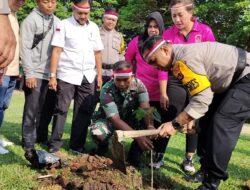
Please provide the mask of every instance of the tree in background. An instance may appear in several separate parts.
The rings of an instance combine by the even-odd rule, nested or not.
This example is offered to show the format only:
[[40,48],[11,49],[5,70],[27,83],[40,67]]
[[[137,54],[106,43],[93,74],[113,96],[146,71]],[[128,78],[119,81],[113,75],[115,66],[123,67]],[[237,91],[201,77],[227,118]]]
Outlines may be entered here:
[[[250,1],[248,0],[196,0],[196,15],[198,19],[210,25],[212,28],[218,41],[221,42],[235,45],[243,48],[250,51]],[[172,24],[170,13],[168,10],[168,6],[169,0],[128,0],[126,5],[119,10],[121,15],[120,20],[121,30],[129,36],[130,38],[138,34],[142,30],[145,17],[148,13],[153,11],[157,11],[161,12],[164,18],[166,28]]]
[[250,0],[208,0],[210,1],[204,0],[200,0],[197,4],[197,14],[199,18],[204,22],[208,23],[212,28],[216,36],[217,40],[221,42],[235,45],[243,48],[250,51]]
[[[218,41],[221,42],[235,45],[241,47],[250,51],[250,0],[196,0],[196,16],[203,22],[205,22],[211,26]],[[150,12],[155,11],[161,12],[164,19],[166,28],[172,24],[170,13],[167,6],[170,0],[93,0],[92,2],[91,19],[99,25],[101,25],[101,18],[106,7],[111,6],[116,7],[120,14],[119,21],[119,28],[126,36],[127,42],[143,30],[143,25],[146,17]],[[55,13],[59,18],[63,19],[68,17],[72,14],[71,7],[71,0],[57,0],[58,2],[57,9]],[[26,4],[22,7],[18,13],[19,20],[22,21],[36,5],[34,0],[26,0]]]

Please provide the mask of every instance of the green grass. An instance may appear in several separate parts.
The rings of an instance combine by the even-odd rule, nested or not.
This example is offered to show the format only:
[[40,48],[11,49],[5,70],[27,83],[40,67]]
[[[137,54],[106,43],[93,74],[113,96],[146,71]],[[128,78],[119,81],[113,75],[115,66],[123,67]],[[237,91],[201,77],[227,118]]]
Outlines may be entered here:
[[[0,138],[4,138],[15,143],[15,145],[7,148],[11,153],[4,155],[0,155],[0,190],[27,190],[38,184],[36,180],[36,176],[41,175],[44,171],[31,169],[24,157],[24,153],[21,146],[21,126],[22,114],[24,99],[23,94],[19,92],[14,94],[10,107],[6,112],[5,120],[1,129],[0,127]],[[220,188],[221,190],[244,189],[246,181],[250,179],[250,135],[246,136],[242,135],[239,140],[230,162],[228,170],[230,177],[226,182],[222,182]],[[169,147],[165,155],[165,165],[161,170],[153,172],[156,176],[162,174],[168,177],[173,183],[173,189],[194,189],[199,185],[186,182],[183,178],[184,174],[180,168],[180,164],[182,161],[184,153],[185,141],[184,135],[180,134],[174,137],[170,140]],[[64,152],[68,152],[68,146],[70,131],[70,126],[72,115],[72,108],[68,115],[67,124],[66,122],[64,137],[63,135],[64,144],[62,149]],[[94,145],[91,142],[89,137],[86,145],[89,149]],[[197,160],[196,165],[197,170],[199,166],[198,162],[198,158],[195,159]],[[142,172],[150,172],[147,170],[142,170]]]

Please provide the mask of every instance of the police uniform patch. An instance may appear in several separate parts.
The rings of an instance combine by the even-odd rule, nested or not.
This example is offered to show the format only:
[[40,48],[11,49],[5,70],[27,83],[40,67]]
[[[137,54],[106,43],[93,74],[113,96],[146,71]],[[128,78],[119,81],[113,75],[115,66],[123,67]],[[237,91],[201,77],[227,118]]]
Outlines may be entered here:
[[207,77],[208,76],[197,74],[190,69],[183,60],[177,60],[174,65],[173,68],[173,74],[176,78],[182,82],[182,83],[186,88],[191,96],[193,96],[202,91],[206,89],[211,86],[211,84]]

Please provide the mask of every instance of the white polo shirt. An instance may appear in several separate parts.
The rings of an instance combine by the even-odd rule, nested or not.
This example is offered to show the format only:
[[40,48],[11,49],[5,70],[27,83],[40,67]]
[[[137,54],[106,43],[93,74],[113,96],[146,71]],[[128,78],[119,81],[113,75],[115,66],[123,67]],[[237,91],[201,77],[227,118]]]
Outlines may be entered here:
[[79,25],[76,21],[73,16],[69,18],[64,20],[63,20],[57,25],[52,41],[52,45],[63,48],[59,61],[57,69],[57,78],[66,82],[76,85],[81,85],[84,75],[90,84],[94,81],[96,75],[95,66],[95,60],[94,51],[98,51],[103,49],[103,45],[101,39],[98,26],[93,22],[89,21],[88,24],[83,25]]

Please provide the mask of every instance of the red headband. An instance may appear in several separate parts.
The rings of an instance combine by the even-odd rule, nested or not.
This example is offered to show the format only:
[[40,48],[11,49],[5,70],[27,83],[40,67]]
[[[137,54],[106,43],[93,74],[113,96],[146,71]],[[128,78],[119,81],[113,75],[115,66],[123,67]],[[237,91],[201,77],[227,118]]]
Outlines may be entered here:
[[165,44],[165,40],[162,39],[158,41],[144,54],[144,58],[147,59],[150,55],[151,57],[151,54],[157,50],[164,42]]
[[125,70],[117,70],[113,71],[114,75],[114,77],[127,77],[132,76],[132,70],[131,69],[127,69]]
[[74,4],[72,5],[75,9],[80,10],[90,10],[90,6],[83,6]]
[[117,16],[117,18],[119,14],[117,12],[113,11],[108,11],[103,14],[105,15],[110,15]]

